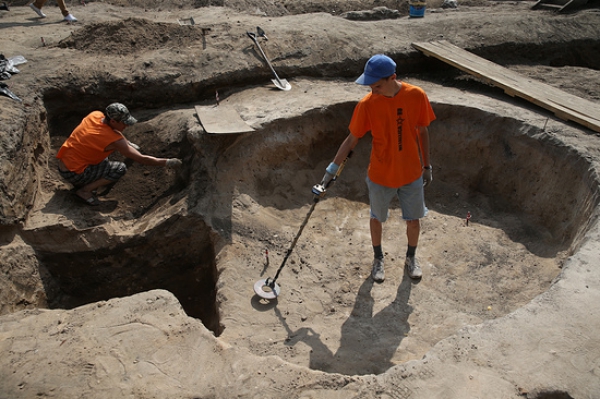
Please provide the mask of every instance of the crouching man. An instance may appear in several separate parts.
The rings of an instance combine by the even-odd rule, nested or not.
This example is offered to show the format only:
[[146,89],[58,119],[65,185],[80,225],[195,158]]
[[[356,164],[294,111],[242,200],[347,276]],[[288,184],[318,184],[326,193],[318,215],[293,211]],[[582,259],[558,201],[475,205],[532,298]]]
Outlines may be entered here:
[[122,132],[137,121],[122,103],[112,103],[106,107],[105,112],[94,111],[87,115],[66,140],[57,153],[59,174],[76,188],[75,196],[89,206],[96,206],[100,204],[95,193],[99,188],[116,183],[127,172],[127,167],[124,162],[108,161],[109,155],[116,151],[125,157],[141,164],[174,168],[181,166],[182,160],[175,158],[158,158],[140,153],[135,145],[131,143],[123,136]]

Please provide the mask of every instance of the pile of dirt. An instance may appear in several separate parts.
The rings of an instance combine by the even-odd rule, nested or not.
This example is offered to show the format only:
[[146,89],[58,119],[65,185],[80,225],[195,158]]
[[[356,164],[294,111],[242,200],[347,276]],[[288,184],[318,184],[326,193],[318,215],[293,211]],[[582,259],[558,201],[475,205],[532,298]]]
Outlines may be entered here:
[[59,43],[59,47],[73,49],[86,52],[116,55],[122,55],[168,47],[188,47],[191,43],[203,41],[205,35],[202,30],[194,29],[189,26],[183,26],[165,23],[154,23],[140,18],[132,18],[112,23],[102,23],[90,25],[85,27]]

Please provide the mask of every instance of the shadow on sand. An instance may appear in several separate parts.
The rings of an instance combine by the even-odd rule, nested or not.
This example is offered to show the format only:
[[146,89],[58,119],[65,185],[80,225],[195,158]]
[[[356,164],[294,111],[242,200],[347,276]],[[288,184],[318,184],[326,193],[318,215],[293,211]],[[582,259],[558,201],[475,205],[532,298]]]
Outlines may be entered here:
[[374,282],[370,277],[364,281],[358,292],[354,307],[349,317],[342,325],[340,345],[336,353],[332,352],[323,342],[319,334],[310,327],[304,327],[292,332],[278,308],[274,306],[274,310],[288,334],[287,345],[292,346],[301,341],[311,347],[309,368],[331,373],[338,373],[348,375],[380,374],[396,364],[390,362],[402,340],[408,334],[410,327],[407,320],[413,308],[408,304],[413,281],[405,274],[398,288],[396,297],[393,302],[376,314],[373,314],[375,302],[371,294]]

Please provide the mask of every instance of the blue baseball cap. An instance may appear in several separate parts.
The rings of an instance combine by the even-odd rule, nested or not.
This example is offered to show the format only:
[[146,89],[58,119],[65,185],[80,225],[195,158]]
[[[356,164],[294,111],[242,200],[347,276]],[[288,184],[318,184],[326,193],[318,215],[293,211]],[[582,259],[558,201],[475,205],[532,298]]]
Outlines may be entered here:
[[389,77],[396,72],[396,63],[388,56],[382,54],[378,54],[371,57],[365,65],[364,73],[354,82],[363,85],[370,85],[381,79]]

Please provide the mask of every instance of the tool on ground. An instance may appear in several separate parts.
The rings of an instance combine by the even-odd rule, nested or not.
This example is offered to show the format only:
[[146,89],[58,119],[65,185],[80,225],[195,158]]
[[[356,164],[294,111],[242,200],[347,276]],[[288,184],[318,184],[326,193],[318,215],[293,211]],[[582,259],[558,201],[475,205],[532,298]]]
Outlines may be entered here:
[[262,56],[271,70],[275,77],[272,81],[277,88],[288,92],[291,88],[290,84],[287,80],[279,78],[273,67],[271,63],[266,56],[259,43],[257,37],[262,37],[266,40],[269,40],[266,36],[264,31],[259,27],[257,27],[257,33],[247,32],[247,35],[251,38],[258,48]]
[[219,99],[219,105],[202,106],[196,105],[195,108],[198,118],[204,130],[208,134],[236,134],[249,132],[253,132],[255,130],[243,120],[236,109],[232,106],[222,102]]
[[0,82],[0,94],[4,95],[12,99],[17,101],[22,102],[22,100],[11,91],[8,89],[8,85],[4,83]]
[[[180,19],[178,21],[180,26],[181,25],[192,25],[192,26],[196,24],[194,18],[192,17],[188,17],[190,18],[186,18]],[[203,31],[203,36],[204,34],[204,29]]]
[[259,27],[257,27],[257,34],[259,37],[263,37],[265,40],[269,40],[268,39],[263,29]]
[[340,175],[345,165],[352,154],[351,151],[339,167],[334,177],[327,185],[322,184],[317,184],[312,188],[313,198],[313,203],[310,208],[293,241],[276,273],[274,278],[270,278],[258,280],[254,285],[254,290],[257,295],[264,299],[270,300],[275,299],[280,295],[281,288],[276,282],[282,269],[283,269],[297,242],[302,232],[314,210],[316,205],[325,194],[328,187],[334,183]]

